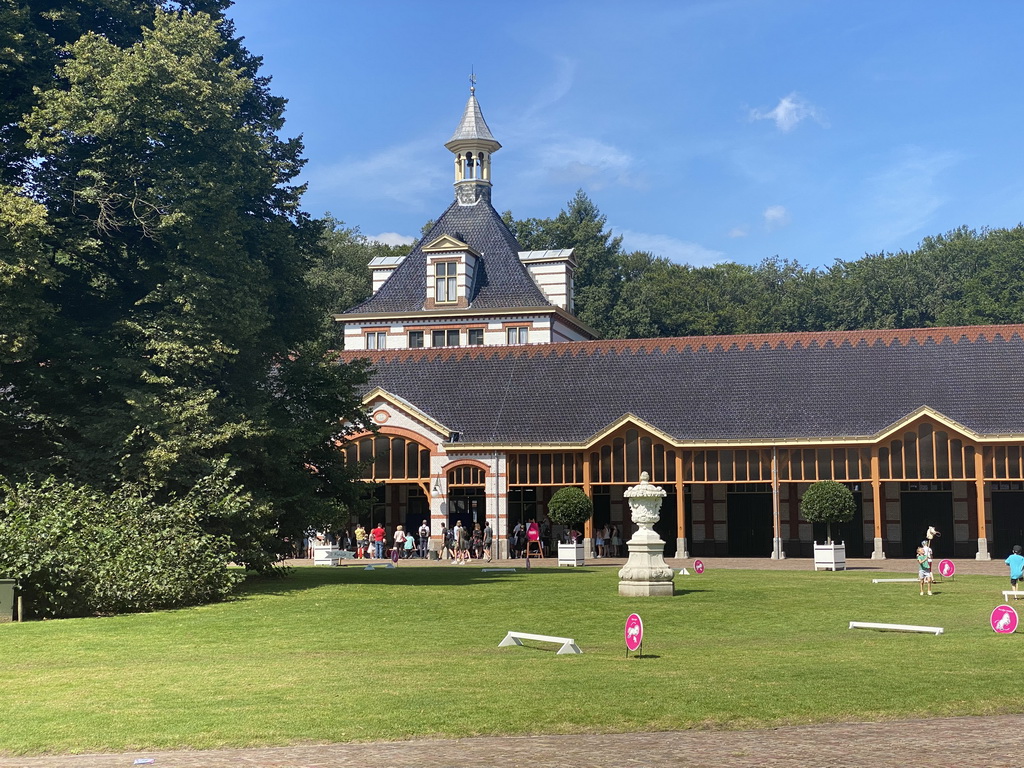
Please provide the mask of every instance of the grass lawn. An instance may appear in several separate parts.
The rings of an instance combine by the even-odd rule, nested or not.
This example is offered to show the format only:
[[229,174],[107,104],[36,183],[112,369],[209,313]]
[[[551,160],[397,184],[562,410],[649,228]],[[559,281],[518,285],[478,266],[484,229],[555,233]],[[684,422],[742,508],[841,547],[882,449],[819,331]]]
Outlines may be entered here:
[[[672,598],[627,598],[617,595],[617,569],[608,567],[483,574],[478,567],[299,568],[284,580],[253,579],[233,602],[193,609],[119,617],[0,625],[0,691],[5,711],[0,750],[8,754],[255,745],[489,734],[557,733],[769,726],[783,724],[1024,711],[1018,680],[1024,629],[1010,637],[993,633],[987,619],[1006,586],[1003,576],[965,576],[936,585],[935,597],[919,597],[916,584],[871,584],[871,577],[906,576],[872,571],[831,572],[710,570],[701,576],[678,576]],[[574,637],[584,655],[557,655],[553,644],[497,648],[507,630]],[[849,620],[943,626],[943,636],[847,629]],[[645,625],[644,658],[625,657],[623,625],[630,612],[640,613]]]

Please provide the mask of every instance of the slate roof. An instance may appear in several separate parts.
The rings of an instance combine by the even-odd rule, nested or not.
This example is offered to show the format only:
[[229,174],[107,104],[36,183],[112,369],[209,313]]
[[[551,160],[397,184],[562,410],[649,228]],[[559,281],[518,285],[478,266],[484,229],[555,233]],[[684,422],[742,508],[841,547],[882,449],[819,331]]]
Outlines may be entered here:
[[632,414],[679,441],[780,441],[871,437],[925,406],[982,435],[1024,435],[1024,325],[863,331],[575,342],[521,346],[454,348],[343,353],[343,359],[370,358],[376,370],[366,392],[377,387],[405,399],[452,431],[462,432],[462,442],[510,445],[584,443],[627,414]]
[[[519,245],[489,201],[481,200],[473,205],[462,205],[454,201],[425,236],[417,244],[372,297],[341,315],[376,313],[387,314],[423,311],[426,298],[426,255],[421,248],[446,233],[469,245],[481,255],[478,270],[469,305],[471,309],[536,308],[554,308],[531,277],[518,257]],[[439,310],[440,315],[452,310]]]
[[485,121],[480,107],[475,95],[471,94],[468,100],[462,117],[452,137],[446,143],[446,147],[458,142],[468,140],[494,142],[499,147],[501,146],[495,139]]

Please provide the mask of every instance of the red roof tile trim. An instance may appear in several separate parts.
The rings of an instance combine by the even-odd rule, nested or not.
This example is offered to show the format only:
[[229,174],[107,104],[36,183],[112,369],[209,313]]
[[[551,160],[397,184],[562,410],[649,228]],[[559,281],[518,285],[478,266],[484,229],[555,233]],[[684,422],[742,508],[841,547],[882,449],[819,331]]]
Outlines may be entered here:
[[372,351],[368,350],[345,350],[338,353],[342,361],[359,359],[399,361],[406,359],[413,361],[428,359],[451,360],[473,358],[540,357],[556,355],[593,355],[607,353],[649,353],[658,352],[767,350],[848,346],[908,346],[912,344],[992,341],[998,338],[1006,340],[1016,337],[1024,339],[1024,324],[970,326],[905,329],[753,334],[665,338],[604,340],[527,345],[427,348]]

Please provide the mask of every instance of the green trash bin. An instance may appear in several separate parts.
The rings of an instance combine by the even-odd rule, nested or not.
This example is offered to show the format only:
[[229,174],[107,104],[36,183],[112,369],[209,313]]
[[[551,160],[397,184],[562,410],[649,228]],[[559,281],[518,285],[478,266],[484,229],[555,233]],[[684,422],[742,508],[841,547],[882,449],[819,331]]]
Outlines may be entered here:
[[13,621],[14,615],[14,592],[16,583],[14,579],[0,579],[0,623]]

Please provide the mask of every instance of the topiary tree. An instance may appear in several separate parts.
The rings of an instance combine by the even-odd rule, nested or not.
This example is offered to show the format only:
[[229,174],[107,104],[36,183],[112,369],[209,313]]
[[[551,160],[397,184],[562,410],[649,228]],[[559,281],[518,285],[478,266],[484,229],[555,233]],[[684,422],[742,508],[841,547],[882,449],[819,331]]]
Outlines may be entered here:
[[800,512],[804,519],[812,523],[819,522],[826,522],[826,535],[827,543],[832,544],[830,523],[845,523],[853,519],[856,511],[856,505],[853,494],[848,487],[836,481],[826,480],[813,483],[807,490],[800,502]]
[[590,518],[593,512],[593,503],[580,487],[562,487],[553,495],[548,504],[548,517],[555,524],[578,529]]

